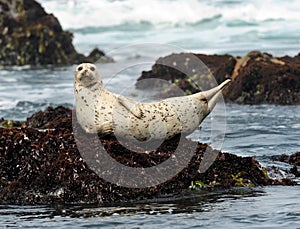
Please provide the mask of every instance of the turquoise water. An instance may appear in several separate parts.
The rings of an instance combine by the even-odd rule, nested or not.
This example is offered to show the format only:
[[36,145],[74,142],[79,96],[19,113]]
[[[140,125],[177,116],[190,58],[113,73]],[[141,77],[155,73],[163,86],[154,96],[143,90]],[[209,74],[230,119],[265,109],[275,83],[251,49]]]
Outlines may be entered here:
[[[98,65],[105,84],[112,91],[143,100],[148,92],[135,89],[134,85],[142,70],[149,70],[156,59],[174,52],[191,51],[206,53],[244,55],[249,51],[256,49],[269,52],[275,55],[295,55],[299,53],[300,32],[299,1],[288,0],[283,2],[278,0],[254,1],[200,1],[196,0],[186,1],[171,0],[149,1],[147,5],[142,1],[134,0],[115,1],[111,0],[94,1],[90,0],[39,0],[47,11],[56,15],[65,29],[71,30],[74,34],[74,43],[77,50],[87,54],[95,47],[99,47],[115,59],[115,63]],[[84,228],[88,227],[103,228],[239,228],[300,228],[300,217],[299,186],[295,187],[263,187],[252,189],[239,189],[208,192],[185,192],[178,196],[171,196],[143,203],[113,204],[106,206],[75,205],[71,206],[16,206],[4,205],[0,206],[0,221],[2,227],[49,228]],[[260,105],[255,106],[226,104],[226,114],[217,109],[205,121],[200,132],[195,132],[190,138],[213,144],[211,137],[212,128],[222,131],[223,126],[211,126],[219,118],[226,121],[226,127],[222,144],[222,150],[245,156],[255,156],[265,167],[270,168],[275,165],[280,170],[275,174],[270,171],[272,177],[282,178],[290,167],[283,163],[273,162],[269,157],[283,153],[290,154],[300,150],[300,106],[290,106]],[[73,73],[76,66],[35,68],[25,67],[0,68],[0,118],[23,120],[35,112],[45,108],[50,105],[55,106],[61,105],[72,107],[74,103],[73,88]]]

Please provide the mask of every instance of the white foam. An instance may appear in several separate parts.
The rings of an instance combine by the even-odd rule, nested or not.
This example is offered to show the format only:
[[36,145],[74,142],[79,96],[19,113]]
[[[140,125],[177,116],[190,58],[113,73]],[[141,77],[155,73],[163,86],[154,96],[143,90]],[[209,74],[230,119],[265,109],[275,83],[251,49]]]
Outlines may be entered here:
[[125,0],[121,1],[103,0],[99,1],[91,0],[69,0],[61,1],[38,0],[45,8],[47,12],[55,14],[58,18],[65,29],[75,29],[88,27],[107,26],[112,26],[121,25],[125,23],[133,23],[148,22],[155,25],[162,24],[174,26],[183,25],[187,23],[195,23],[205,19],[211,18],[217,15],[221,15],[223,21],[233,21],[240,20],[252,23],[258,23],[263,21],[284,19],[300,21],[299,15],[300,1],[289,0],[285,1],[273,0],[236,1],[238,2],[226,5],[226,1],[214,1],[192,0],[187,1],[161,0],[154,0],[146,2],[138,0]]
[[168,0],[162,1],[155,0],[146,2],[147,4],[143,1],[138,0],[112,1],[105,0],[99,1],[88,0],[82,1],[71,0],[62,2],[41,0],[40,1],[47,10],[49,12],[53,12],[59,19],[65,28],[80,28],[98,26],[108,26],[119,25],[125,23],[131,23],[150,22],[154,24],[165,23],[175,24],[177,23],[196,22],[203,18],[212,17],[214,14],[213,7],[200,3],[196,0],[192,0],[187,2],[173,1]]

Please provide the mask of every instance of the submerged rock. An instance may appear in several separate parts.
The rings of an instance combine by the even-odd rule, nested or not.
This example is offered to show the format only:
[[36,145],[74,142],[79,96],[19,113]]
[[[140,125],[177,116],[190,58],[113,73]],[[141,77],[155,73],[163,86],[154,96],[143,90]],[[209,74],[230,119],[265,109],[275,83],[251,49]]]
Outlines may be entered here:
[[300,165],[300,152],[297,152],[290,155],[283,154],[281,155],[272,156],[271,160],[283,162],[289,164],[293,166],[290,170],[289,172],[293,174],[294,174],[295,177],[300,177],[300,170],[299,172],[298,168]]
[[272,160],[277,161],[279,161],[290,164],[291,165],[300,166],[300,152],[295,152],[297,153],[294,153],[290,155],[283,154],[281,155],[276,156],[272,156]]
[[[137,82],[137,88],[143,89],[156,86],[148,82],[156,82],[144,80],[151,78],[162,79],[174,83],[188,94],[197,92],[201,89],[207,90],[210,85],[206,85],[208,81],[213,85],[212,75],[219,84],[227,78],[232,78],[232,83],[223,93],[227,101],[245,104],[282,104],[286,105],[295,104],[300,104],[300,54],[294,57],[288,56],[277,58],[267,53],[262,53],[254,50],[244,57],[235,57],[228,55],[209,55],[186,53],[174,54],[164,57],[158,59],[150,71],[144,71]],[[203,61],[211,72],[211,76],[205,68],[200,69],[199,64],[199,60]],[[187,61],[187,57],[189,60],[194,59],[194,61]]]
[[103,59],[106,61],[112,61],[101,51],[96,49],[87,57],[77,52],[72,43],[73,35],[69,32],[63,30],[57,18],[52,14],[47,14],[41,5],[34,0],[0,0],[0,65],[46,65],[50,64],[55,65],[66,65],[83,62],[94,62]]
[[[196,143],[184,138],[180,141],[184,150],[192,150],[193,155],[190,161],[176,176],[164,183],[145,188],[125,188],[109,182],[100,177],[92,170],[86,160],[90,157],[96,157],[99,152],[105,148],[105,152],[121,164],[132,167],[141,167],[145,168],[157,165],[172,157],[175,163],[180,163],[180,155],[175,157],[173,151],[177,149],[179,136],[164,142],[154,151],[141,152],[141,147],[127,141],[127,145],[131,145],[130,149],[140,149],[135,151],[124,147],[114,136],[99,137],[85,134],[72,116],[72,112],[69,108],[59,107],[55,108],[49,107],[43,112],[38,112],[24,122],[21,127],[5,128],[0,128],[0,202],[14,204],[61,203],[97,203],[147,199],[174,193],[180,193],[182,189],[193,188],[200,183],[206,188],[220,187],[225,188],[236,186],[252,186],[272,184],[277,183],[268,177],[266,170],[261,167],[255,158],[249,157],[241,157],[231,154],[216,151],[206,144]],[[82,150],[85,146],[94,150],[91,155],[81,155],[78,149],[78,145]],[[198,171],[205,155],[210,155],[212,161],[206,158],[207,165],[205,171]],[[110,174],[121,180],[123,174],[121,169],[118,174]],[[141,176],[145,179],[152,179],[143,175],[142,171]],[[111,173],[110,167],[106,172]]]

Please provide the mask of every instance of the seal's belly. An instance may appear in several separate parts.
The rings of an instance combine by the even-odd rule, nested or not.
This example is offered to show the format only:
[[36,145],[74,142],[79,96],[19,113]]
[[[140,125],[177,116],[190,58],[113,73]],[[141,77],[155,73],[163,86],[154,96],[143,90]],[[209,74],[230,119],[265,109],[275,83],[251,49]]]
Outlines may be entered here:
[[97,98],[78,95],[76,98],[76,111],[79,122],[85,131],[89,133],[100,133],[104,134],[113,133],[118,137],[136,139],[140,141],[144,141],[152,139],[168,139],[180,133],[189,134],[197,128],[205,116],[204,114],[205,110],[201,105],[198,100],[192,97],[177,98],[173,98],[151,103],[138,103],[137,107],[141,112],[141,116],[140,116],[129,110],[124,105],[120,104],[115,96],[107,92],[104,92]]
[[201,106],[197,101],[178,101],[174,99],[170,99],[157,103],[144,103],[139,105],[143,115],[139,118],[135,116],[122,107],[121,107],[113,112],[114,128],[115,135],[127,138],[134,138],[141,141],[145,141],[151,139],[168,139],[177,134],[183,133],[188,134],[197,128],[202,120],[201,117]]
[[142,118],[138,118],[131,114],[129,119],[123,118],[125,119],[116,119],[116,133],[122,134],[126,137],[130,136],[142,141],[153,139],[163,139],[171,137],[169,136],[174,136],[174,133],[180,133],[182,128],[177,116],[174,112],[168,112],[170,113],[163,112],[159,109],[153,109],[149,110],[143,110],[146,112]]

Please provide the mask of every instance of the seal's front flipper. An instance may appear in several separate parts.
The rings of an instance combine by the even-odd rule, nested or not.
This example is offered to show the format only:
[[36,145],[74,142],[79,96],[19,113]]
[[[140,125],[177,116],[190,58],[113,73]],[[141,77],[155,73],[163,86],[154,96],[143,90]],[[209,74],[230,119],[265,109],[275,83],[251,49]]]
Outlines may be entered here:
[[139,103],[137,102],[122,96],[118,96],[117,99],[119,103],[123,106],[130,112],[135,116],[138,118],[142,118],[142,112],[139,106]]
[[113,132],[113,124],[111,122],[107,121],[100,124],[101,125],[96,125],[97,132],[101,134],[102,135],[112,134]]

